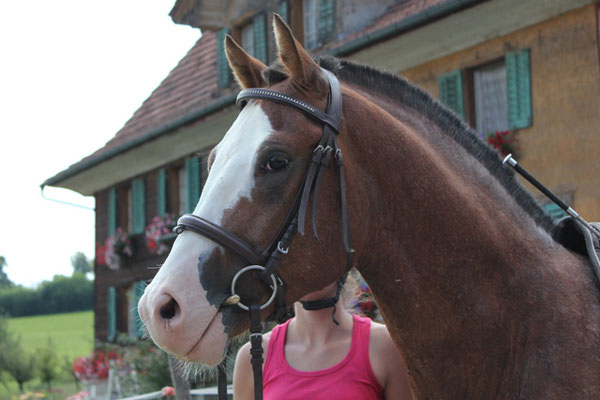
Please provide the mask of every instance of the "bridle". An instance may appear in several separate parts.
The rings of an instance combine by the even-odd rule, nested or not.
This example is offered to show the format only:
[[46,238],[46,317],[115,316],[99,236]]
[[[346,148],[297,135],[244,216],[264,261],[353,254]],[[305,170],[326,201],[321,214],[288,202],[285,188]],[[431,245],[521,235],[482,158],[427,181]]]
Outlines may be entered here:
[[[314,151],[303,179],[288,213],[273,239],[264,251],[260,252],[243,240],[221,227],[193,214],[184,214],[173,231],[179,234],[186,230],[192,231],[206,237],[241,257],[248,265],[236,273],[231,284],[231,295],[222,303],[221,307],[237,306],[250,312],[251,363],[253,367],[255,400],[262,400],[262,366],[263,360],[261,312],[275,301],[275,312],[268,317],[282,323],[293,316],[293,306],[286,303],[285,299],[286,285],[279,276],[276,269],[283,255],[287,254],[297,232],[304,234],[305,219],[309,201],[312,193],[312,223],[314,236],[318,239],[316,221],[320,186],[325,169],[329,167],[333,157],[337,172],[339,183],[342,230],[344,246],[347,255],[346,272],[350,270],[352,263],[351,233],[347,210],[343,154],[337,142],[342,116],[342,94],[339,82],[333,73],[321,67],[329,83],[329,93],[326,113],[303,101],[282,93],[268,89],[256,88],[244,89],[238,94],[236,104],[241,110],[250,99],[268,100],[298,109],[310,117],[323,123],[323,132],[321,138]],[[272,290],[272,294],[264,304],[245,305],[235,291],[236,284],[241,275],[252,270],[262,271],[258,275],[263,283]],[[225,366],[223,362],[219,367],[219,399],[227,399],[226,388]]]

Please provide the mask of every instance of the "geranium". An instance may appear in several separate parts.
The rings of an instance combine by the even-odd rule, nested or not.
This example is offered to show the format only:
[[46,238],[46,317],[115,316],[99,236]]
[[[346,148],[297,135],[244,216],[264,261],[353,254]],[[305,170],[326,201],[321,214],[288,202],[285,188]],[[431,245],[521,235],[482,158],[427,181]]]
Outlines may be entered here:
[[151,253],[160,255],[169,250],[169,247],[160,239],[163,237],[171,233],[176,223],[174,216],[171,214],[166,214],[162,216],[155,216],[150,224],[145,228],[146,244],[148,249]]
[[104,245],[97,247],[96,255],[96,259],[99,264],[108,266],[110,269],[117,270],[120,268],[121,262],[123,257],[130,257],[133,255],[133,251],[129,235],[119,227],[114,232],[112,236],[106,238]]
[[518,140],[515,133],[511,131],[495,131],[497,132],[487,135],[487,142],[499,152],[503,156],[510,154],[516,155]]
[[377,307],[373,299],[373,296],[366,282],[361,280],[358,288],[355,294],[353,308],[356,314],[366,316],[370,318],[374,318]]
[[73,364],[73,370],[76,377],[80,380],[84,380],[101,381],[107,379],[111,361],[117,365],[121,363],[122,359],[121,355],[115,352],[104,353],[100,351],[95,351],[88,357],[78,357]]
[[173,396],[175,395],[175,391],[173,387],[169,386],[166,386],[162,388],[161,392],[163,396]]

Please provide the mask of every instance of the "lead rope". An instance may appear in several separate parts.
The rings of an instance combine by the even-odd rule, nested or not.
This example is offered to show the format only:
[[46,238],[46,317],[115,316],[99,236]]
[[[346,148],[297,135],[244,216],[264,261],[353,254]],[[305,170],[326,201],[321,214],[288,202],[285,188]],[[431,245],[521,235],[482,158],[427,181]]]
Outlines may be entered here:
[[249,310],[250,316],[250,323],[251,361],[253,371],[254,387],[254,400],[263,400],[262,370],[262,366],[264,361],[263,356],[262,338],[263,330],[261,319],[260,305],[252,305]]
[[218,400],[228,400],[227,385],[227,380],[226,369],[227,359],[230,352],[230,346],[229,344],[226,351],[226,355],[222,362],[218,366],[218,375],[217,382],[218,396]]
[[[249,306],[250,322],[251,363],[253,372],[254,394],[254,400],[263,400],[262,375],[262,366],[264,362],[263,356],[264,352],[262,345],[263,326],[261,320],[261,313],[259,305],[253,305]],[[228,400],[227,386],[226,365],[227,356],[218,366],[218,382],[217,386],[218,392],[218,400]],[[227,354],[229,353],[230,348],[228,345]]]

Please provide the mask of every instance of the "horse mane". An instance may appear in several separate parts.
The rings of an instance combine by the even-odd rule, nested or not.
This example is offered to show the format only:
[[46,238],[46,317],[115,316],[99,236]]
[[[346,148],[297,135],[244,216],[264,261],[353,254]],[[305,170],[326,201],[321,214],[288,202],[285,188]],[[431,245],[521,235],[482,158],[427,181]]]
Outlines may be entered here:
[[[351,84],[376,92],[413,109],[431,121],[482,164],[512,196],[519,205],[527,212],[537,225],[551,234],[555,224],[551,217],[545,213],[534,198],[521,185],[516,179],[513,170],[502,165],[497,152],[478,138],[474,130],[458,115],[426,92],[397,74],[379,70],[369,66],[329,56],[323,56],[316,60],[320,66],[334,73],[342,80]],[[263,72],[263,76],[269,85],[282,81],[289,76],[279,62],[276,62]]]

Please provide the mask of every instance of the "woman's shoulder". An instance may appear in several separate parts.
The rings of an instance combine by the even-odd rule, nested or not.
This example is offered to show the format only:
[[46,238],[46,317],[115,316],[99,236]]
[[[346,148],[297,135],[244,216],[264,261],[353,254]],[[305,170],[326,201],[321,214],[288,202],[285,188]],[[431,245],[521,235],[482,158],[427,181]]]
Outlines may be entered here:
[[375,322],[371,322],[369,346],[371,355],[376,356],[382,356],[387,358],[391,355],[395,356],[397,354],[397,350],[395,345],[386,325]]

